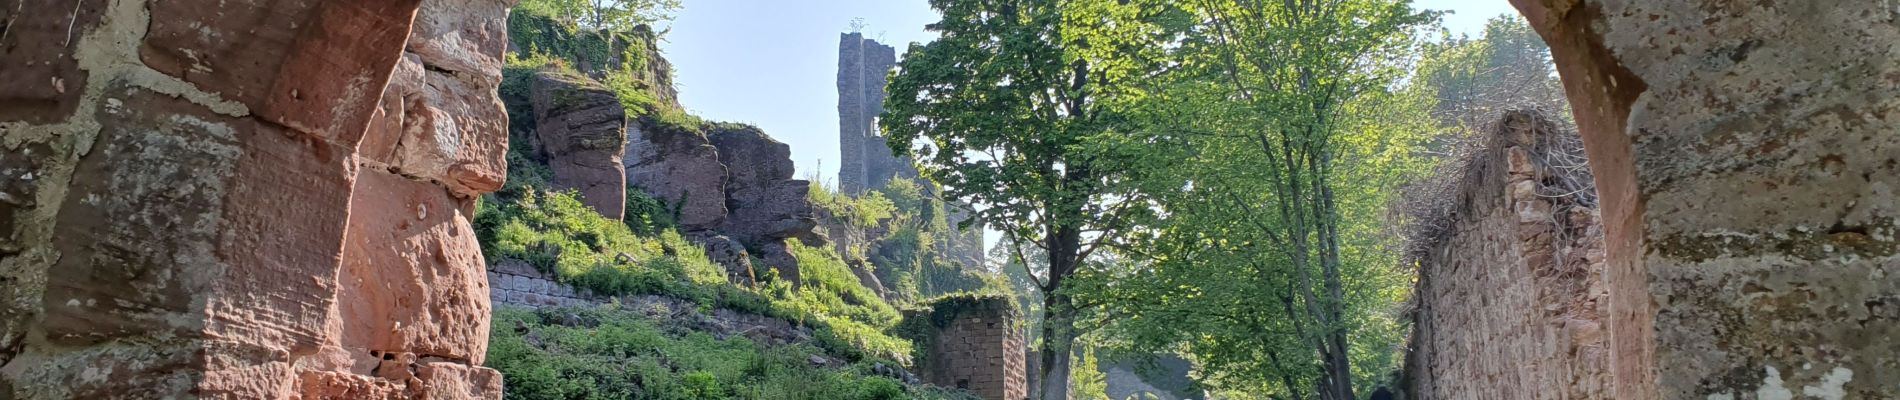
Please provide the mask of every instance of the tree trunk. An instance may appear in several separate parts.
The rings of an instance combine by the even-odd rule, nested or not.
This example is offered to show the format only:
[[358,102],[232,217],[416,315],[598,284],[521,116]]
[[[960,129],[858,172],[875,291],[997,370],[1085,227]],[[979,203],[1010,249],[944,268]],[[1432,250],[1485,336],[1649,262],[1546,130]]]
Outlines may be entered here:
[[1073,343],[1075,339],[1074,320],[1075,311],[1068,295],[1059,291],[1051,291],[1045,296],[1045,300],[1041,355],[1040,387],[1038,391],[1040,400],[1070,400],[1070,383],[1072,372],[1072,361]]

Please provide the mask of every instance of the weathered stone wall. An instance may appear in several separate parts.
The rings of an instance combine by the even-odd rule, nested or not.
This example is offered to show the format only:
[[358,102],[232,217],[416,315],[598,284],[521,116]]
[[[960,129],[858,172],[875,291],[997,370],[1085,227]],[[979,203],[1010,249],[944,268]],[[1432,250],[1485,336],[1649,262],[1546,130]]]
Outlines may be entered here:
[[1602,326],[1605,258],[1600,224],[1591,196],[1563,184],[1565,180],[1589,180],[1587,171],[1566,169],[1552,162],[1572,157],[1576,150],[1557,147],[1577,142],[1563,137],[1576,135],[1534,112],[1511,111],[1496,120],[1483,147],[1464,163],[1450,194],[1457,198],[1430,222],[1447,226],[1417,257],[1420,275],[1415,294],[1414,330],[1406,362],[1407,392],[1417,399],[1603,399],[1609,396],[1608,351]]
[[[931,337],[918,366],[919,373],[925,381],[941,387],[963,389],[989,400],[1014,400],[1026,398],[1028,394],[1025,379],[1026,372],[1023,357],[1025,345],[1023,337],[1016,327],[1017,315],[1013,305],[1007,297],[980,298],[973,304],[964,304],[947,317],[947,323],[939,327]],[[929,316],[907,315],[907,318],[929,318]]]
[[[838,182],[840,192],[852,195],[885,187],[892,178],[919,179],[919,173],[908,158],[894,156],[885,138],[878,134],[877,118],[883,111],[888,75],[897,65],[895,49],[857,33],[841,34],[837,86],[839,91],[840,145],[841,163]],[[983,232],[979,224],[966,231],[938,236],[938,247],[948,256],[969,268],[981,268],[985,257]],[[972,217],[963,207],[951,204],[949,221],[953,226]]]
[[1900,340],[1900,280],[1893,277],[1900,255],[1896,223],[1900,206],[1891,189],[1900,183],[1900,134],[1900,41],[1900,5],[1892,1],[1834,0],[1783,2],[1512,0],[1550,45],[1587,145],[1603,199],[1609,257],[1610,331],[1616,398],[1900,398]]
[[838,182],[841,191],[850,195],[881,187],[893,176],[915,177],[917,173],[906,161],[893,156],[884,140],[878,133],[876,119],[883,111],[887,75],[896,67],[896,54],[894,48],[864,37],[861,33],[847,33],[841,35],[839,51],[839,70],[837,80],[839,103],[841,168]]
[[495,97],[507,0],[101,1],[13,1],[1,3],[0,68],[7,71],[0,93],[0,266],[0,398],[499,398],[501,377],[482,367],[489,305],[480,252],[468,224],[474,196],[500,186],[506,120]]
[[594,296],[558,282],[538,271],[531,265],[518,260],[499,260],[490,264],[487,274],[491,287],[490,295],[492,303],[498,307],[505,305],[531,308],[552,307],[585,307],[609,303],[611,299]]

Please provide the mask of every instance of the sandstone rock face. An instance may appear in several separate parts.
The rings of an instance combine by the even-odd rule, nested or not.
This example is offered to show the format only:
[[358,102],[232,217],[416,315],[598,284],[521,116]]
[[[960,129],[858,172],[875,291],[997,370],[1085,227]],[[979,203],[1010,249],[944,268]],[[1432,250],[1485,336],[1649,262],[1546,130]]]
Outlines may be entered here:
[[1900,398],[1900,349],[1891,338],[1900,336],[1900,279],[1892,278],[1900,257],[1895,221],[1900,212],[1890,188],[1900,185],[1900,168],[1893,151],[1900,143],[1900,53],[1900,12],[1891,1],[1756,2],[1513,0],[1551,47],[1588,148],[1603,200],[1608,253],[1609,329],[1616,399],[1791,398],[1796,395],[1830,398]]
[[540,144],[537,148],[543,152],[553,174],[553,184],[556,189],[571,189],[580,192],[582,202],[609,219],[622,219],[625,209],[627,183],[622,157],[627,139],[625,109],[612,91],[585,78],[549,72],[536,73],[531,86],[531,96],[537,125],[536,132]]
[[728,212],[724,195],[728,174],[726,166],[720,162],[718,151],[703,133],[695,129],[665,125],[651,118],[642,118],[638,123],[629,124],[624,163],[628,184],[643,190],[647,194],[680,208],[678,221],[685,232],[715,230],[724,220]]
[[1606,265],[1602,232],[1592,195],[1562,184],[1591,180],[1586,170],[1565,168],[1550,161],[1574,159],[1573,135],[1537,113],[1508,111],[1493,126],[1489,143],[1466,164],[1452,194],[1456,196],[1444,218],[1445,232],[1417,256],[1420,276],[1415,296],[1414,332],[1406,365],[1409,399],[1570,399],[1607,398],[1609,394],[1608,348],[1603,326],[1607,293],[1601,277]]
[[[509,5],[504,1],[141,1],[62,2],[0,7],[10,33],[0,36],[0,62],[8,75],[0,90],[0,262],[0,398],[498,398],[500,377],[479,365],[485,351],[488,298],[481,257],[467,224],[470,196],[500,186],[505,119],[492,93],[499,74],[501,25]],[[379,369],[398,359],[410,364]]]
[[797,238],[814,241],[816,222],[809,197],[810,182],[792,179],[794,168],[788,145],[774,140],[755,127],[745,125],[723,124],[712,128],[708,135],[719,152],[720,161],[729,167],[726,197],[730,213],[720,230],[759,252],[760,257],[784,278],[798,281],[797,261],[786,246],[786,240]]
[[711,232],[703,231],[684,235],[687,239],[703,248],[709,260],[722,266],[726,269],[729,282],[744,285],[750,285],[758,280],[757,273],[752,262],[751,256],[744,244],[730,237]]
[[506,20],[512,0],[424,0],[402,60],[385,91],[378,116],[359,150],[364,157],[378,162],[403,175],[434,180],[467,197],[499,189],[506,175],[507,115],[495,92],[501,83],[501,55],[506,47]]

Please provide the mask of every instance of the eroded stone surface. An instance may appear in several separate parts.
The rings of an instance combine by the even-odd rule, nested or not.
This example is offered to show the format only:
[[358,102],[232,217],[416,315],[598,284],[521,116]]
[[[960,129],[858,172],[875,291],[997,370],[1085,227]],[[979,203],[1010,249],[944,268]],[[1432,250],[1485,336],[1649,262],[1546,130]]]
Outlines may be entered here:
[[1591,194],[1551,185],[1564,179],[1589,180],[1588,171],[1571,171],[1547,163],[1581,149],[1552,149],[1549,144],[1574,143],[1558,136],[1575,135],[1535,112],[1506,111],[1491,129],[1488,145],[1466,164],[1444,223],[1450,227],[1418,257],[1419,278],[1415,294],[1414,331],[1405,366],[1408,398],[1425,399],[1499,398],[1504,399],[1571,399],[1606,398],[1610,392],[1609,353],[1603,326],[1607,292],[1602,279],[1605,262],[1603,235]]
[[730,212],[720,230],[752,248],[767,265],[777,270],[781,278],[799,282],[798,262],[787,247],[787,241],[796,238],[817,242],[806,244],[816,246],[825,244],[813,231],[817,224],[809,197],[810,181],[792,179],[794,168],[788,145],[774,140],[755,127],[745,125],[725,124],[713,127],[708,135],[719,152],[720,159],[730,169],[725,198]]
[[715,230],[726,217],[725,190],[727,178],[727,167],[720,162],[717,149],[697,127],[684,127],[667,125],[651,117],[643,117],[638,122],[629,123],[624,165],[629,185],[639,188],[649,195],[679,208],[678,222],[685,231]]
[[574,190],[579,192],[581,201],[609,219],[621,219],[625,211],[627,183],[622,160],[627,139],[625,109],[611,90],[584,77],[565,75],[551,70],[534,75],[530,90],[537,127],[538,149],[546,159],[553,176],[551,182],[557,190]]
[[[387,163],[357,156],[356,149],[378,107],[378,96],[407,45],[416,1],[297,1],[127,0],[56,3],[5,18],[12,29],[0,38],[6,60],[32,63],[0,88],[0,207],[0,398],[147,398],[170,397],[259,398],[498,397],[499,377],[479,365],[486,333],[487,293],[480,255],[466,223],[470,195],[499,185],[502,145],[482,146],[467,143],[505,143],[498,103],[478,84],[499,81],[499,69],[456,71],[443,76],[464,86],[424,79],[417,99],[458,96],[468,104],[495,104],[494,114],[446,106],[447,118],[483,119],[456,131],[464,149],[443,175],[389,175]],[[410,326],[393,330],[395,354],[410,354],[418,369],[442,371],[397,380],[373,370],[386,364],[342,348],[343,336],[372,334],[370,324],[349,323],[339,304],[381,300],[368,308],[417,310],[387,318]],[[507,2],[447,8],[433,2],[421,7],[440,21],[480,21],[473,30],[500,36]],[[353,210],[352,203],[431,192],[435,198],[397,198],[405,205],[445,203],[439,213],[412,221]],[[428,282],[409,298],[386,297],[385,287],[338,281],[347,261],[363,275]],[[346,236],[398,244],[346,261]],[[481,174],[459,173],[455,163],[492,165],[493,183],[485,186]],[[398,189],[363,197],[365,185]],[[480,55],[498,66],[500,49]],[[24,9],[25,4],[9,3],[1,13]],[[364,296],[338,299],[346,288]]]
[[1891,190],[1900,180],[1893,150],[1900,145],[1900,52],[1900,9],[1885,1],[1748,2],[1513,0],[1551,46],[1586,140],[1603,199],[1610,258],[1611,337],[1617,398],[1717,398],[1821,393],[1822,398],[1883,398],[1899,396],[1900,342],[1880,339],[1900,336],[1900,322],[1890,306],[1900,295],[1900,279],[1894,279],[1896,205]]
[[350,234],[345,243],[344,262],[339,277],[338,324],[343,327],[338,344],[350,354],[404,352],[480,363],[486,351],[489,308],[485,275],[485,265],[470,222],[474,200],[462,199],[438,185],[406,179],[384,171],[366,170],[359,174],[351,207]]
[[364,157],[407,175],[436,181],[467,197],[498,190],[506,178],[507,114],[496,92],[501,80],[501,60],[506,47],[506,15],[512,0],[428,0],[423,2],[400,64],[394,70],[360,148]]

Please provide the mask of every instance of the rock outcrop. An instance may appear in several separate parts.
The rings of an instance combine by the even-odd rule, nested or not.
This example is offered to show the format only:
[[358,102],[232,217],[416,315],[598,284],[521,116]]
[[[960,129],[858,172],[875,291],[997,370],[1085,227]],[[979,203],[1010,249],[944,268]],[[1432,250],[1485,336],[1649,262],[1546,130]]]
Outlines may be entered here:
[[730,213],[719,230],[744,244],[768,265],[778,271],[781,277],[798,281],[797,261],[787,247],[787,239],[804,239],[808,245],[822,245],[825,241],[815,233],[816,222],[809,197],[810,181],[791,179],[795,171],[788,146],[769,137],[756,127],[737,124],[717,124],[707,133],[729,171],[725,197]]
[[220,397],[225,398],[499,398],[501,378],[481,366],[486,343],[489,303],[482,257],[468,223],[474,196],[501,186],[506,119],[496,99],[507,0],[124,1],[48,2],[0,9],[9,29],[0,38],[0,63],[7,71],[0,98],[0,239],[0,398]]
[[624,168],[628,184],[679,209],[677,221],[684,232],[715,231],[724,221],[728,213],[725,195],[728,178],[727,166],[720,161],[718,150],[697,126],[684,126],[665,123],[654,117],[643,117],[640,121],[628,125],[628,139],[625,148]]
[[532,106],[537,125],[538,150],[547,162],[553,175],[551,184],[558,190],[577,190],[581,201],[609,219],[621,219],[625,211],[627,175],[622,163],[627,137],[625,108],[611,90],[587,78],[552,71],[535,74],[530,90]]
[[1606,293],[1602,277],[1606,262],[1594,196],[1584,184],[1592,178],[1582,165],[1560,165],[1557,160],[1576,160],[1582,151],[1574,133],[1536,112],[1508,111],[1495,122],[1480,148],[1445,179],[1446,206],[1421,222],[1443,227],[1414,249],[1419,273],[1413,311],[1414,329],[1406,359],[1406,391],[1412,399],[1569,399],[1602,398],[1609,392],[1608,351],[1603,318]]
[[1900,260],[1900,200],[1890,192],[1900,184],[1900,134],[1900,47],[1900,12],[1891,1],[1746,2],[1566,0],[1512,0],[1550,46],[1583,135],[1602,198],[1608,255],[1609,337],[1615,399],[1791,398],[1798,395],[1826,398],[1900,398],[1900,349],[1891,338],[1900,336],[1900,280],[1892,277]]

